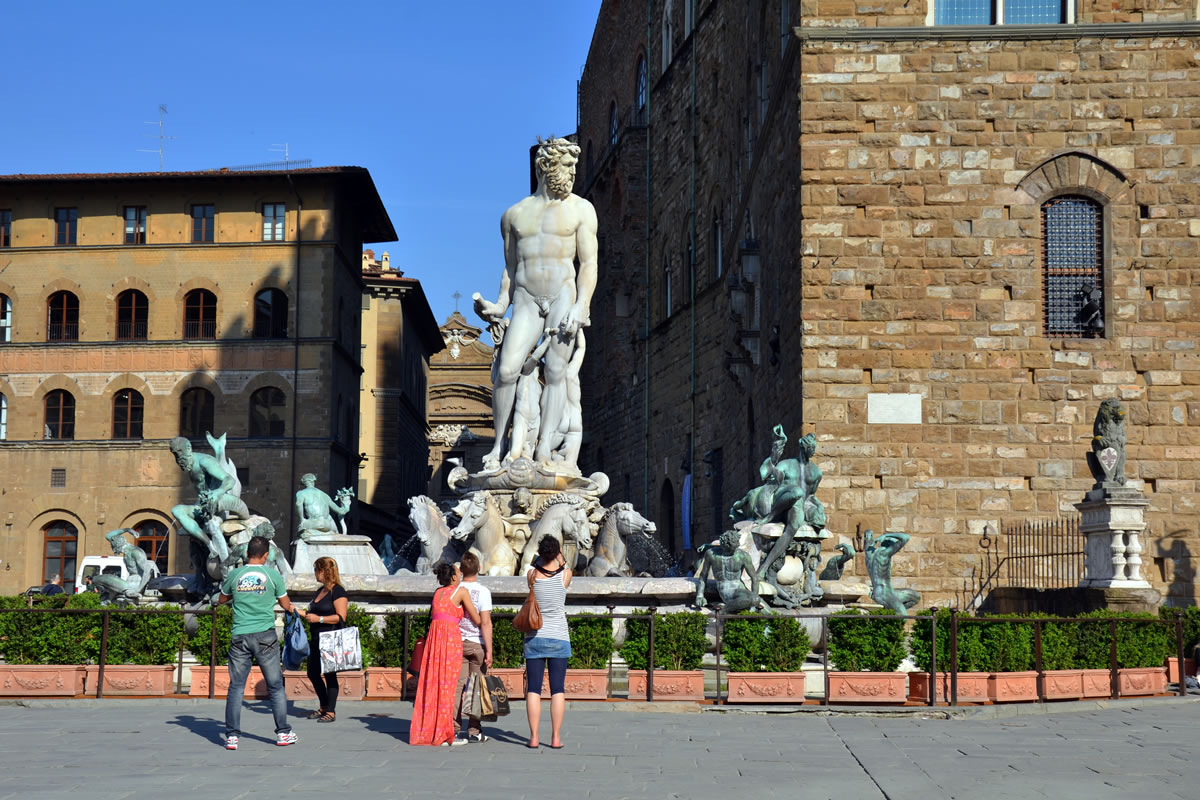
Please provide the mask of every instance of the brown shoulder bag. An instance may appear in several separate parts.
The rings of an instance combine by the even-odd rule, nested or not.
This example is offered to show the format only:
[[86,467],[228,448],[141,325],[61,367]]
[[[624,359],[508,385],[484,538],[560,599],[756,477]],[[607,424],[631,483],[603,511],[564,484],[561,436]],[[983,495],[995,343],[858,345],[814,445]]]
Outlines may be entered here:
[[533,589],[535,574],[532,570],[529,574],[529,594],[513,621],[513,628],[523,633],[530,633],[539,629],[542,625],[542,618],[539,606]]

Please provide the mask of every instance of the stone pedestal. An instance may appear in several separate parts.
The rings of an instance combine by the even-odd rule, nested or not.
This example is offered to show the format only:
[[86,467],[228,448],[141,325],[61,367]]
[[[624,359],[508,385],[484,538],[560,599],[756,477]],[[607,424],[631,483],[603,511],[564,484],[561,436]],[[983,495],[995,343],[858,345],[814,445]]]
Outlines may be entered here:
[[1086,537],[1085,574],[1080,586],[1088,588],[1117,589],[1151,589],[1150,584],[1141,574],[1143,546],[1139,538],[1146,526],[1144,516],[1149,500],[1139,490],[1126,486],[1113,486],[1104,484],[1088,492],[1082,502],[1074,504],[1081,514],[1081,530]]
[[371,544],[370,537],[359,535],[321,534],[311,534],[307,540],[296,540],[292,571],[300,575],[312,574],[315,559],[325,556],[333,558],[337,563],[341,576],[356,575],[389,575],[382,560]]

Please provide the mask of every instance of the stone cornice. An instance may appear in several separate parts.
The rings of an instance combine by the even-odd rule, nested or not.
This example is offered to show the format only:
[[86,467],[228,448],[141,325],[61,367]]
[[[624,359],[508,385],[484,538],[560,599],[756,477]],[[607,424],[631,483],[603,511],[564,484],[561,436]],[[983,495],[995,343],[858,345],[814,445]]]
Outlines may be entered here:
[[1125,23],[1026,25],[933,26],[851,28],[803,27],[794,29],[797,37],[802,41],[856,42],[861,41],[952,41],[975,40],[1002,41],[1029,41],[1055,39],[1107,38],[1125,39],[1200,36],[1200,22],[1152,22],[1148,23]]

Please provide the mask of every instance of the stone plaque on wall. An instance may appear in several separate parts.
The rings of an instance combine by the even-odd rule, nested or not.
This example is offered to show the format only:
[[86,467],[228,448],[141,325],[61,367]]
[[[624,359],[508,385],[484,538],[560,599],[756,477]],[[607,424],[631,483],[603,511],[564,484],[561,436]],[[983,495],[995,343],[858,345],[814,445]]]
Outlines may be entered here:
[[922,395],[915,393],[868,393],[867,424],[920,424],[922,420]]

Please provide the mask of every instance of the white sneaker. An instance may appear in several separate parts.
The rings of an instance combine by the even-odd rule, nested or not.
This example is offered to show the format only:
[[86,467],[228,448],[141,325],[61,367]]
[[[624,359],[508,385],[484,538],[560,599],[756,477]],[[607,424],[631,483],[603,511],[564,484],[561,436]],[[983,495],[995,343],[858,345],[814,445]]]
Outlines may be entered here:
[[464,737],[457,737],[448,742],[443,742],[441,746],[453,747],[458,746],[463,746],[468,744],[469,740]]
[[277,735],[276,746],[285,746],[293,744],[298,741],[298,736],[294,732],[278,733]]
[[239,737],[235,735],[227,735],[225,741],[225,749],[230,750],[238,750]]

